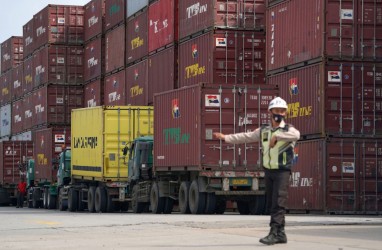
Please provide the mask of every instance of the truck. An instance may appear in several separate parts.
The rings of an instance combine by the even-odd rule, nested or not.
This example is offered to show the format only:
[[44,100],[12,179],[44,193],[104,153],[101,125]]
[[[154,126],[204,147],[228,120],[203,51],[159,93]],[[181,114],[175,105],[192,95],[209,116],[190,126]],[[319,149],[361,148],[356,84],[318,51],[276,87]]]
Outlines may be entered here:
[[175,203],[181,213],[203,214],[224,213],[227,200],[236,201],[240,214],[266,214],[264,172],[261,165],[261,147],[259,143],[254,143],[239,145],[231,145],[213,137],[213,132],[221,132],[226,134],[252,131],[263,124],[269,124],[271,119],[270,114],[267,109],[269,103],[278,93],[277,87],[264,85],[235,85],[199,84],[154,95],[155,115],[154,136],[136,138],[129,148],[128,155],[129,180],[132,185],[131,199],[133,212],[138,213],[146,211],[148,206],[153,213],[171,213]]

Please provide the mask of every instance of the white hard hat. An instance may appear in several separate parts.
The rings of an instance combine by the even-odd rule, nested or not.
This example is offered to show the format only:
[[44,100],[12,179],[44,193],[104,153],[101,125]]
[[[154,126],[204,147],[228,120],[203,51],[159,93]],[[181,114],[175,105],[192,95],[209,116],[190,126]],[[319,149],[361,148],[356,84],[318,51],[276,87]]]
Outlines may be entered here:
[[283,108],[288,109],[288,107],[286,101],[279,97],[277,97],[273,99],[269,104],[268,110],[270,111],[273,108]]

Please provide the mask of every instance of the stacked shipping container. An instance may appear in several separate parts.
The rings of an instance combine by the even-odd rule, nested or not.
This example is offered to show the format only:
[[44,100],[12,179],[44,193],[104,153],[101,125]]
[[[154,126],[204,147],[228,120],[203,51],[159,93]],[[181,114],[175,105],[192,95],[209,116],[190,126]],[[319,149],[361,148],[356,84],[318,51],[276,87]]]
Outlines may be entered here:
[[[292,174],[290,209],[305,210],[324,210],[335,213],[381,213],[382,209],[380,201],[382,196],[381,151],[378,142],[382,136],[382,65],[380,61],[382,57],[380,32],[382,28],[382,4],[377,1],[333,1],[329,0],[307,1],[302,0],[288,1],[268,1],[267,12],[267,83],[279,86],[281,95],[288,103],[288,121],[301,130],[302,140],[299,144],[296,171]],[[304,189],[316,194],[317,200],[313,201],[308,195],[300,196]],[[305,176],[303,183],[299,182],[300,174]],[[311,161],[313,155],[317,155],[317,160]],[[305,161],[305,153],[310,156]],[[301,170],[308,165],[308,170]]]

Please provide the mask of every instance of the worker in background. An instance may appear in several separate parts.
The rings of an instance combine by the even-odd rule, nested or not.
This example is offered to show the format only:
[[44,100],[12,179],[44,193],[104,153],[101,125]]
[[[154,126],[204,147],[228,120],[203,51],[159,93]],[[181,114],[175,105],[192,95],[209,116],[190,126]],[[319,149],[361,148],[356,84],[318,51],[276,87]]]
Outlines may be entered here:
[[24,176],[21,176],[20,181],[17,186],[17,206],[15,207],[20,208],[18,207],[23,208],[24,198],[26,194],[26,185],[27,185],[25,181]]
[[281,243],[287,243],[287,237],[285,233],[285,217],[289,183],[289,179],[294,155],[294,148],[296,141],[300,138],[300,133],[293,125],[285,123],[285,118],[288,107],[286,101],[279,97],[275,97],[269,104],[268,110],[271,116],[271,124],[258,128],[251,132],[226,135],[219,133],[214,133],[214,136],[219,139],[225,140],[225,142],[234,144],[245,143],[249,143],[261,141],[263,160],[262,164],[265,169],[265,177],[267,208],[271,215],[270,224],[271,228],[269,234],[265,237],[260,239],[260,243],[271,245]]

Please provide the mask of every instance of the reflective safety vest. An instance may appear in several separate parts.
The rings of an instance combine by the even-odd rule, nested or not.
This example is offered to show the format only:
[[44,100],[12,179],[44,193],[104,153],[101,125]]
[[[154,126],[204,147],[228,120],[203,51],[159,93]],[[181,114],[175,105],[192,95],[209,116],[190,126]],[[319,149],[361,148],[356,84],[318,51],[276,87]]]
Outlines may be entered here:
[[288,131],[289,127],[287,124],[284,128],[278,128],[273,130],[271,126],[268,126],[261,129],[261,141],[263,153],[263,158],[262,160],[264,168],[271,169],[289,170],[291,169],[294,156],[294,150],[295,142],[277,141],[276,145],[272,148],[269,147],[270,139],[271,141],[272,136]]

